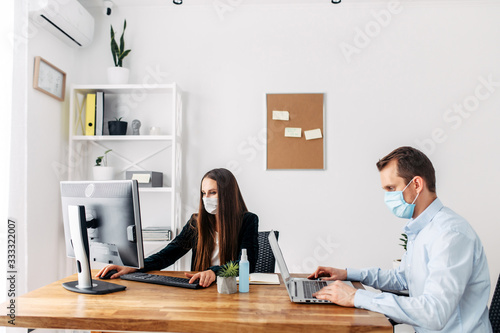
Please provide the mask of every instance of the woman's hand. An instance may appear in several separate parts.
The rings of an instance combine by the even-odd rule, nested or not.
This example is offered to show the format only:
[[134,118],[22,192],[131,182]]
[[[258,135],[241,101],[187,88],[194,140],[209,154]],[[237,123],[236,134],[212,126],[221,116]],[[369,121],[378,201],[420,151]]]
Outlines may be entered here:
[[347,278],[347,270],[339,269],[336,268],[319,266],[309,277],[308,275],[308,279],[316,279],[322,277],[324,281],[325,280],[346,280]]
[[215,281],[216,277],[215,273],[211,270],[207,270],[205,271],[199,272],[194,274],[190,273],[185,273],[186,277],[190,278],[189,284],[190,283],[194,283],[195,280],[199,279],[199,285],[203,287],[208,287]]
[[118,272],[109,277],[112,279],[117,278],[122,275],[134,272],[138,269],[133,268],[120,266],[116,265],[107,265],[99,271],[96,275],[96,277],[100,277],[105,276],[108,272],[112,270],[116,270]]

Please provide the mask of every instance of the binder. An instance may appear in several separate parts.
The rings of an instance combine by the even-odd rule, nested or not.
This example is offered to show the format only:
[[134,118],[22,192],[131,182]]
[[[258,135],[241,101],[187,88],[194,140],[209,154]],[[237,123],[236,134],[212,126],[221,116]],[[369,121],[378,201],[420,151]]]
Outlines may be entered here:
[[95,124],[96,108],[95,110],[96,104],[96,94],[92,93],[88,93],[86,97],[86,107],[85,128],[85,135],[90,136],[96,135],[95,134]]
[[95,135],[103,135],[103,127],[104,107],[104,92],[100,91],[96,92],[96,106],[95,127]]

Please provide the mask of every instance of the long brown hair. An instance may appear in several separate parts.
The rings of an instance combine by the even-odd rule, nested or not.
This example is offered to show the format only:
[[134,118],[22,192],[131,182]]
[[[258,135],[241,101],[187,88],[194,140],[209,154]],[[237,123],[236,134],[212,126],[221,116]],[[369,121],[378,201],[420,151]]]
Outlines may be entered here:
[[[233,174],[227,169],[220,168],[211,170],[204,175],[200,184],[200,193],[199,210],[197,218],[197,236],[198,236],[196,257],[193,266],[196,271],[206,270],[210,265],[211,258],[214,248],[215,231],[218,230],[219,238],[219,249],[220,263],[224,264],[228,261],[237,259],[238,247],[238,240],[243,214],[248,211],[242,196],[237,182]],[[217,182],[218,204],[217,213],[214,215],[208,213],[205,209],[202,199],[203,195],[202,193],[201,184],[206,177]]]

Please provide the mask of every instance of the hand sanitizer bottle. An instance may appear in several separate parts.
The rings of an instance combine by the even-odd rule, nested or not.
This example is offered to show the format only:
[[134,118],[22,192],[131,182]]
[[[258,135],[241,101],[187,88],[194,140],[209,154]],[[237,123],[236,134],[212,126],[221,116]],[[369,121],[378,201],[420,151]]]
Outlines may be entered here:
[[243,293],[244,292],[249,292],[249,263],[247,255],[247,251],[246,249],[242,249],[242,253],[241,258],[239,264],[239,292]]

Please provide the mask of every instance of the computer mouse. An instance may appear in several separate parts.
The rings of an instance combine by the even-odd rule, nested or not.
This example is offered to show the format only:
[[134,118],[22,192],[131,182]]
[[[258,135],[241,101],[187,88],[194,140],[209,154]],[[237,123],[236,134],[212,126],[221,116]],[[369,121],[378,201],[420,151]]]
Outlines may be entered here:
[[112,275],[116,274],[119,271],[113,269],[109,271],[103,276],[100,276],[99,279],[104,279],[102,280],[110,279]]

